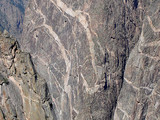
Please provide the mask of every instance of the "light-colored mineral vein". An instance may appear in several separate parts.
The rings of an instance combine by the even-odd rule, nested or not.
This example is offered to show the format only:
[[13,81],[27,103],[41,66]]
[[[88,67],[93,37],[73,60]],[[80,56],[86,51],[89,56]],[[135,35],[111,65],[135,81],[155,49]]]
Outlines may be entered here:
[[51,26],[47,25],[46,22],[47,18],[46,17],[41,11],[42,10],[37,9],[36,12],[42,16],[44,20],[42,26],[44,26],[47,30],[48,28],[48,31],[53,38],[54,38],[56,42],[59,47],[59,49],[61,52],[61,53],[66,65],[66,73],[64,77],[63,76],[64,82],[64,89],[67,94],[68,94],[70,107],[70,113],[72,117],[72,112],[71,97],[71,87],[72,86],[68,85],[70,70],[71,70],[71,61],[68,59],[65,48],[61,42],[61,41],[58,36],[53,30]]
[[154,90],[148,87],[140,87],[140,89],[145,89],[149,91],[150,91]]
[[[96,75],[97,75],[97,71],[95,61],[94,43],[92,40],[91,31],[89,28],[89,25],[84,14],[83,16],[82,13],[79,11],[74,11],[70,8],[66,7],[68,6],[66,5],[60,0],[56,0],[55,3],[53,0],[49,0],[54,4],[54,6],[56,1],[56,5],[61,12],[63,11],[64,12],[69,15],[78,19],[81,24],[84,28],[86,32],[87,37],[89,44],[89,48],[91,55],[92,61],[92,65]],[[66,51],[64,47],[61,42],[61,41],[58,36],[53,30],[52,27],[46,24],[46,19],[47,19],[45,15],[40,11],[42,10],[36,9],[36,12],[41,15],[44,19],[44,21],[42,25],[43,26],[48,29],[49,32],[52,37],[54,37],[55,40],[61,51],[62,57],[64,58],[66,66],[66,75],[64,77],[64,89],[66,93],[67,93],[70,100],[69,99],[70,103],[70,113],[72,117],[72,113],[71,96],[71,87],[72,86],[68,85],[69,76],[71,68],[71,63],[67,56]],[[96,88],[98,87],[96,86],[95,86]]]
[[61,41],[58,36],[53,30],[52,27],[46,24],[46,19],[47,19],[45,15],[38,9],[37,10],[37,11],[44,19],[43,25],[41,25],[48,29],[49,32],[52,37],[54,37],[54,38],[56,42],[59,47],[59,50],[61,50],[62,57],[64,58],[66,66],[66,70],[67,76],[64,77],[65,81],[64,82],[65,90],[67,90],[68,81],[69,77],[70,67],[71,69],[71,63],[67,56],[66,51],[64,47],[61,42]]
[[90,94],[92,94],[96,92],[97,91],[98,91],[99,86],[97,85],[94,87],[89,88],[88,84],[84,77],[82,73],[81,72],[81,76],[83,80],[83,85],[86,89],[86,92]]
[[139,88],[133,85],[134,84],[130,81],[126,79],[128,78],[124,78],[125,81],[134,88],[134,89],[139,90]]
[[152,91],[152,92],[150,96],[156,95],[160,97],[160,93],[159,95],[155,90],[158,84],[157,84]]
[[155,28],[155,27],[152,22],[151,18],[148,16],[147,17],[149,24],[154,32],[160,32],[160,28]]
[[37,58],[43,65],[48,66],[48,63],[40,57],[37,55],[32,54],[32,58]]
[[123,117],[127,116],[129,119],[130,117],[126,111],[121,108],[122,106],[119,105],[119,107],[116,107],[124,113],[124,116]]
[[[21,96],[23,101],[23,105],[24,103],[25,104],[25,99],[27,99],[30,103],[31,101],[39,103],[39,101],[32,98],[31,97],[30,95],[28,99],[28,97],[24,95],[23,90],[24,89],[20,86],[20,82],[19,84],[18,81],[15,80],[13,76],[9,76],[9,80],[11,80],[17,87],[20,91]],[[25,112],[25,116],[27,120],[30,120],[30,118],[27,118],[31,116],[27,116]],[[34,94],[35,96],[33,97],[38,97],[38,98],[40,97]],[[24,106],[25,106],[25,105],[24,105]]]
[[[145,39],[143,34],[145,33],[143,33],[144,23],[142,26],[142,31],[140,37],[139,45],[138,46],[138,52],[142,55],[147,57],[156,61],[159,61],[160,59],[159,57],[156,57],[143,53],[141,49],[142,46],[152,46],[156,45],[156,41],[149,43],[145,43]],[[149,23],[151,26],[152,27],[154,27],[152,24],[152,23],[149,16],[148,15]],[[159,45],[159,41],[157,41],[157,45]],[[154,30],[155,32],[154,28],[152,28]]]
[[97,41],[97,43],[99,47],[102,54],[103,55],[105,55],[105,52],[102,47],[99,41]]
[[147,54],[141,53],[143,56],[147,57],[156,61],[159,61],[160,59],[160,57],[155,57]]
[[155,41],[147,43],[144,45],[143,46],[149,47],[156,46],[160,46],[160,38],[159,41]]
[[[92,41],[91,30],[89,29],[89,25],[87,21],[85,16],[81,14],[84,13],[78,10],[76,11],[73,11],[71,8],[67,7],[67,5],[60,0],[54,0],[55,1],[56,1],[57,6],[63,11],[67,14],[73,17],[78,19],[81,24],[84,28],[86,32],[87,37],[89,44],[89,48],[91,55],[92,61],[92,65],[96,75],[97,75],[97,71],[95,61],[95,55],[94,46],[94,42]],[[53,0],[51,0],[52,3],[56,3],[54,2],[53,1]]]
[[144,44],[145,40],[144,35],[143,37],[143,33],[144,23],[142,26],[142,32],[141,33],[139,42],[138,46],[138,50],[141,54],[142,53],[141,46]]
[[[62,91],[65,91],[58,81],[56,77],[51,70],[50,71],[55,79],[55,84],[56,84],[60,87],[58,88],[57,86],[57,89],[61,88]],[[58,90],[59,92],[61,91],[59,90]]]
[[106,49],[109,54],[113,57],[115,57],[115,55],[113,51],[109,50],[108,46],[106,44]]
[[[24,98],[29,100],[29,98],[23,94],[23,90],[21,86],[19,84],[14,78],[15,77],[11,76],[9,78],[19,89],[21,93],[22,98],[24,99]],[[40,103],[39,102],[39,101],[31,98],[30,100],[34,102]],[[33,96],[35,97],[38,98],[41,98],[37,95]]]

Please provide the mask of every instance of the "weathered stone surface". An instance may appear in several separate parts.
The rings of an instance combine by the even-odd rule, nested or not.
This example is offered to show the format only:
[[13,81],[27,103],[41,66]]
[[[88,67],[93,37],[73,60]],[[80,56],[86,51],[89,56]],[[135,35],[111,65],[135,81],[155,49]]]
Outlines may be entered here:
[[3,120],[53,120],[53,115],[55,115],[50,113],[54,111],[53,110],[51,111],[50,95],[51,94],[47,93],[44,94],[44,90],[46,93],[48,88],[46,85],[46,81],[39,76],[36,72],[32,63],[30,55],[21,51],[17,42],[14,38],[10,37],[10,36],[5,30],[4,33],[0,35],[0,119]]
[[136,44],[129,57],[128,61],[126,65],[124,76],[124,81],[123,85],[117,104],[116,111],[114,117],[115,120],[159,120],[160,118],[160,78],[160,69],[159,71],[160,65],[160,35],[159,37],[160,29],[160,14],[158,6],[155,1],[154,1],[147,10],[149,14],[144,17],[141,33],[138,43]]
[[[6,31],[0,37],[0,100],[0,119],[41,120],[71,120],[160,120],[160,82],[159,78],[160,40],[160,4],[159,0],[30,0],[29,4],[25,12],[25,17],[22,38],[19,42],[23,51],[20,50],[18,44],[14,39],[10,37]],[[33,64],[31,60],[33,58]]]
[[[149,85],[150,83],[147,77],[149,77],[147,72],[141,78],[139,75],[140,67],[136,74],[131,72],[128,73],[130,64],[136,65],[137,58],[142,59],[141,63],[137,62],[137,64],[143,65],[143,61],[150,58],[143,58],[143,55],[138,53],[132,53],[136,48],[139,43],[145,45],[143,41],[141,42],[141,35],[142,30],[151,43],[151,41],[158,40],[153,44],[159,44],[159,28],[158,23],[154,21],[159,19],[157,13],[159,16],[159,0],[97,0],[88,0],[84,1],[80,0],[73,1],[69,0],[31,0],[26,10],[24,25],[23,36],[20,42],[23,50],[29,52],[33,58],[33,62],[38,73],[46,79],[52,99],[57,119],[60,120],[68,120],[72,119],[79,120],[108,120],[122,118],[127,119],[124,112],[116,108],[118,99],[118,107],[121,102],[121,98],[123,103],[128,100],[128,107],[123,104],[124,107],[132,113],[133,106],[132,100],[136,95],[136,91],[127,85],[124,78],[128,75],[135,77],[139,81],[143,82]],[[145,47],[142,51],[146,56],[150,57],[150,48]],[[152,31],[148,31],[149,27],[142,27],[146,22],[147,18],[151,24]],[[142,100],[141,95],[145,94],[146,91],[142,90],[139,94]],[[156,73],[152,75],[152,79],[159,74]],[[151,49],[153,53],[155,49],[154,45]],[[152,61],[151,65],[156,65],[156,62]],[[157,37],[151,35],[151,32],[157,35]],[[122,94],[119,93],[123,85]],[[152,58],[159,60],[158,56]],[[135,119],[142,119],[137,117],[135,113]],[[119,94],[124,96],[118,98]],[[158,17],[153,19],[152,16],[156,16]],[[117,116],[114,113],[115,107]],[[145,71],[149,70],[142,67]],[[146,105],[143,109],[147,110]],[[156,50],[158,55],[159,50]],[[134,59],[133,62],[129,59]],[[154,84],[158,85],[155,81]],[[152,25],[153,22],[156,25]],[[146,101],[148,105],[150,104]]]

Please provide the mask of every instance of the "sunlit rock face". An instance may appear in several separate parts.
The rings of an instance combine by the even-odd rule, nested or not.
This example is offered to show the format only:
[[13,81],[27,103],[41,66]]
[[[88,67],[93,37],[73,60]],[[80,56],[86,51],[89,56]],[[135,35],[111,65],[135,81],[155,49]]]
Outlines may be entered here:
[[52,106],[50,94],[47,92],[48,88],[45,80],[38,75],[35,70],[33,65],[29,54],[21,51],[19,47],[18,42],[5,31],[4,30],[4,34],[0,33],[0,120],[53,120],[53,116],[54,114],[52,110]]
[[109,120],[113,119],[118,120],[124,119],[130,120],[134,119],[139,120],[149,117],[149,119],[159,119],[159,93],[158,84],[159,40],[159,0],[97,0],[36,0],[31,0],[25,12],[25,17],[22,38],[20,41],[21,49],[30,53],[37,72],[45,79],[46,79],[49,90],[51,96],[52,110],[54,114],[54,119],[61,120]]
[[0,30],[3,31],[5,29],[11,34],[15,36],[18,39],[20,39],[20,36],[22,32],[23,18],[24,18],[25,8],[28,2],[28,0],[0,0]]

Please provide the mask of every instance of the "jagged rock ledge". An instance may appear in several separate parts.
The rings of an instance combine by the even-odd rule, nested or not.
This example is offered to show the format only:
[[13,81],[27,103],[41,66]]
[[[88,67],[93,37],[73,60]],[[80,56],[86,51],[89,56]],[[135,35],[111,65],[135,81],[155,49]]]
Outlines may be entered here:
[[37,74],[32,63],[31,57],[29,53],[26,53],[21,51],[17,41],[11,36],[10,36],[6,30],[2,33],[0,33],[0,120],[31,120],[53,120],[54,113],[53,108],[53,106],[50,101],[51,101],[50,96],[46,82],[46,81]]

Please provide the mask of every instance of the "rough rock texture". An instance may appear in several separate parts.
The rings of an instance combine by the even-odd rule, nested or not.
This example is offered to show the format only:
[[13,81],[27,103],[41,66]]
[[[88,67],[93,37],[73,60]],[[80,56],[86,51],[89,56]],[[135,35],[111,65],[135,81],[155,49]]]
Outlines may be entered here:
[[160,13],[160,4],[159,0],[30,0],[29,6],[27,7],[25,17],[23,34],[20,43],[23,50],[31,53],[35,67],[37,72],[46,79],[50,94],[52,99],[53,109],[55,112],[55,119],[60,120],[112,120],[110,119],[121,120],[156,120],[160,119],[160,106],[159,95],[160,91],[159,86],[159,55],[160,51],[159,47],[160,43],[160,21],[159,17]]
[[22,52],[19,48],[19,46],[16,40],[10,36],[8,34],[5,30],[3,34],[0,33],[0,120],[53,120],[53,116],[54,116],[52,105],[49,92],[48,93],[48,88],[45,80],[40,77],[35,71],[34,67],[32,63],[30,55],[27,53]]
[[15,36],[16,38],[20,39],[20,36],[22,32],[22,28],[24,15],[25,11],[25,6],[27,5],[27,1],[29,0],[0,0],[0,29],[1,31],[5,29],[11,34]]
[[128,60],[126,66],[124,76],[124,81],[123,85],[117,104],[116,111],[114,117],[115,120],[159,120],[160,118],[160,10],[158,4],[160,5],[159,1],[158,0],[156,4],[155,0],[151,5],[150,9],[145,10],[149,13],[144,18],[141,32],[139,40],[132,51],[131,52]]

